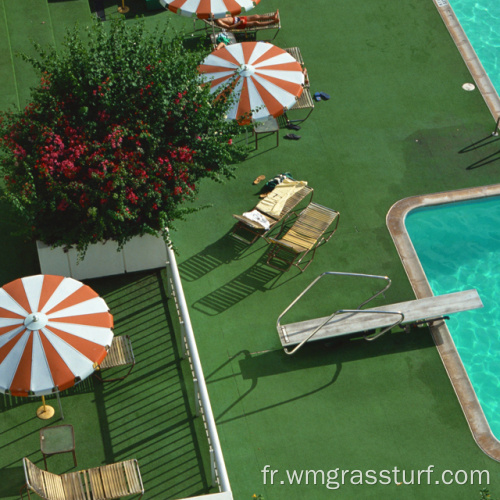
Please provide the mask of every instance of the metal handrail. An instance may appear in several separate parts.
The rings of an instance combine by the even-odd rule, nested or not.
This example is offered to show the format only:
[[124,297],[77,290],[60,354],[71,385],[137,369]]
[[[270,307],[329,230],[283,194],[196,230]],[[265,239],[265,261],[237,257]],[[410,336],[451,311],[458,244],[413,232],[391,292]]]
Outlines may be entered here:
[[211,449],[212,478],[214,482],[214,476],[218,477],[219,488],[221,492],[226,492],[231,493],[231,489],[213,413],[200,360],[189,314],[177,265],[174,252],[167,244],[167,260],[166,264],[167,272],[167,277],[172,293],[175,297],[177,310],[183,334],[183,347],[186,343],[192,367],[197,402],[201,407],[204,418]]
[[[357,309],[351,310],[338,310],[328,317],[305,339],[291,350],[284,348],[285,354],[292,355],[296,352],[307,342],[326,324],[338,314],[342,312],[351,312],[355,313],[364,312],[380,312],[364,310],[360,309],[372,300],[386,291],[391,286],[391,281],[389,277],[385,276],[356,273],[336,272],[328,271],[323,273],[313,280],[279,316],[277,322],[277,328],[279,333],[281,330],[281,319],[322,277],[328,275],[359,277],[381,279],[387,281],[386,286],[368,299],[360,304]],[[390,329],[399,324],[403,321],[404,315],[400,312],[385,312],[388,314],[399,314],[402,318],[397,322],[375,336],[369,337],[365,336],[365,340],[374,340]]]

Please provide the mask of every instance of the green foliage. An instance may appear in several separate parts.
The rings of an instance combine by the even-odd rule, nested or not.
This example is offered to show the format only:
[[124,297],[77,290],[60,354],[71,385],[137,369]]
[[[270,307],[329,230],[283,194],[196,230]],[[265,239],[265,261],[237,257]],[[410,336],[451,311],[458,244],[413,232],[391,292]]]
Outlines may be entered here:
[[494,500],[491,495],[488,489],[486,488],[484,488],[480,490],[480,500]]
[[232,144],[232,138],[238,131],[238,124],[223,119],[230,102],[210,96],[208,86],[201,87],[197,67],[206,54],[200,50],[185,50],[181,35],[172,33],[168,26],[148,33],[142,21],[132,24],[120,19],[108,23],[93,22],[82,38],[77,27],[68,31],[61,53],[36,45],[38,57],[21,56],[40,74],[40,84],[32,90],[32,101],[23,111],[0,114],[1,167],[5,178],[5,195],[20,215],[27,234],[52,246],[74,246],[83,254],[90,243],[114,239],[121,246],[135,235],[163,233],[164,228],[192,211],[184,203],[194,199],[200,179],[208,177],[218,182],[231,176],[236,163],[244,158],[244,150]]

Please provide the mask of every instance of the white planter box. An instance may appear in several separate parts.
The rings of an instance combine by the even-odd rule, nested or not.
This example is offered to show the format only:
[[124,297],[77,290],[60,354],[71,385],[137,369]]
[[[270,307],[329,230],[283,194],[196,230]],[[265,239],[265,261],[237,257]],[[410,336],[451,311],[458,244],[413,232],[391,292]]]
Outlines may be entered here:
[[37,240],[37,249],[42,274],[50,274],[71,277],[78,279],[88,279],[156,268],[165,266],[167,258],[166,246],[162,238],[149,235],[135,237],[127,243],[121,251],[117,251],[118,246],[116,242],[99,243],[90,245],[83,261],[77,263],[77,251],[72,249],[65,253],[61,247],[53,248]]

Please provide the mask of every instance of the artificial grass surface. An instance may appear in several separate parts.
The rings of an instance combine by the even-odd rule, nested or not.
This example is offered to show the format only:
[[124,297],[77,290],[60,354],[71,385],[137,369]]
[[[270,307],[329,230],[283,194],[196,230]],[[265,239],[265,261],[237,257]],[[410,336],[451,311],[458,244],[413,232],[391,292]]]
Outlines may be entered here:
[[[56,410],[55,417],[47,421],[36,419],[35,410],[41,405],[40,398],[17,398],[2,396],[0,400],[0,418],[2,423],[0,465],[1,475],[0,498],[16,498],[24,480],[21,460],[24,455],[43,468],[42,456],[40,451],[38,430],[47,425],[70,424],[74,427],[76,452],[78,467],[74,467],[71,454],[63,454],[47,457],[50,472],[62,473],[133,458],[138,459],[147,497],[173,499],[198,495],[209,491],[210,466],[207,459],[208,451],[202,421],[194,416],[194,400],[185,361],[181,360],[164,288],[163,273],[159,271],[90,281],[87,283],[104,298],[114,315],[116,335],[131,334],[137,364],[125,380],[103,384],[92,377],[60,395],[65,420],[61,420],[56,398],[47,398],[47,402]],[[127,370],[116,369],[112,375],[119,375]]]
[[[278,315],[320,273],[328,270],[389,275],[394,284],[378,303],[392,303],[414,297],[384,222],[391,204],[408,196],[497,182],[499,167],[497,163],[466,169],[499,150],[497,141],[463,154],[467,147],[488,136],[495,125],[479,93],[466,93],[460,86],[471,79],[432,2],[387,4],[383,2],[339,4],[318,1],[310,14],[299,1],[266,3],[265,11],[280,7],[283,29],[274,42],[281,47],[300,46],[309,74],[312,92],[326,91],[332,99],[318,102],[312,116],[300,126],[301,141],[282,141],[277,149],[273,137],[264,138],[230,183],[201,190],[199,204],[212,203],[213,209],[193,215],[174,236],[180,255],[178,259],[207,378],[235,498],[250,498],[254,492],[273,499],[329,499],[333,493],[324,486],[288,485],[284,470],[377,469],[424,469],[433,464],[437,470],[490,469],[493,493],[498,487],[498,465],[481,452],[474,442],[428,331],[388,336],[370,344],[363,341],[310,345],[289,360],[281,351],[275,324]],[[242,252],[226,237],[234,222],[229,215],[249,210],[258,200],[252,181],[260,173],[269,178],[286,171],[314,186],[314,201],[341,211],[340,228],[329,244],[319,249],[313,264],[302,275],[293,270],[280,277],[261,263],[267,246],[261,241]],[[356,307],[378,289],[378,283],[334,278],[310,295],[291,313],[290,321],[326,315],[341,307]],[[475,498],[482,486],[436,484],[433,476],[431,485],[345,486],[337,493],[343,498]],[[262,468],[267,464],[278,471],[277,485],[263,484]],[[193,279],[193,263],[198,264],[199,274]]]
[[[271,0],[255,10],[264,13],[280,7],[283,28],[274,43],[282,47],[300,46],[309,73],[311,92],[324,91],[332,95],[330,101],[321,101],[299,132],[301,141],[281,141],[277,149],[274,137],[259,139],[259,146],[237,170],[235,179],[223,184],[202,183],[197,205],[214,204],[177,224],[173,236],[178,253],[178,261],[235,500],[243,500],[261,492],[267,500],[342,498],[476,498],[484,484],[437,485],[433,476],[431,485],[345,485],[336,492],[320,485],[284,485],[285,469],[332,470],[424,469],[433,464],[438,475],[444,470],[489,470],[492,494],[499,492],[499,465],[481,452],[474,441],[427,329],[404,334],[396,331],[372,343],[356,340],[308,345],[292,359],[283,354],[275,327],[277,316],[320,273],[327,270],[389,275],[394,283],[378,304],[413,299],[413,294],[384,222],[390,205],[407,196],[498,182],[499,166],[495,160],[499,144],[496,140],[473,146],[490,134],[495,124],[478,92],[464,92],[460,86],[471,79],[432,2],[363,2],[335,3],[319,0],[311,8],[296,0]],[[98,391],[95,384],[81,394],[62,397],[67,420],[78,422],[80,436],[99,435],[99,441],[80,441],[82,467],[136,455],[144,469],[146,498],[179,498],[207,490],[206,454],[193,428],[192,411],[178,380],[169,394],[170,369],[179,371],[170,325],[164,339],[152,350],[149,343],[169,321],[156,273],[142,278],[133,275],[90,283],[107,299],[117,320],[117,334],[132,332],[139,362],[126,383]],[[269,178],[285,170],[306,181],[315,189],[314,201],[341,211],[340,228],[329,244],[319,249],[314,262],[303,275],[293,270],[283,275],[264,265],[265,241],[244,247],[227,236],[233,224],[232,213],[242,213],[257,204],[259,188],[251,183],[259,173]],[[1,418],[5,422],[1,474],[22,479],[19,469],[22,454],[40,459],[34,409],[38,403],[5,399]],[[378,289],[378,283],[336,279],[323,283],[292,312],[292,320],[324,315],[340,307],[355,307]],[[2,245],[2,282],[38,272],[33,244],[8,237]],[[11,5],[2,1],[6,30],[0,37],[14,50],[28,46],[20,31],[25,19],[12,26]],[[8,91],[1,104],[7,104],[15,81],[20,96],[26,96],[30,77],[18,78],[26,70],[14,65],[16,73],[1,72]],[[151,26],[168,18],[173,26],[191,28],[193,21],[156,10],[145,19]],[[44,2],[60,29],[64,19],[63,10],[83,1]],[[267,464],[278,471],[274,485],[263,483],[262,469]],[[183,464],[184,440],[191,436],[182,476],[174,464]],[[0,491],[6,499],[16,494],[19,481]],[[2,227],[7,235],[16,222],[4,213]],[[72,465],[65,455],[52,458],[55,467]],[[142,4],[129,0],[131,20]],[[33,23],[41,40],[50,39],[44,28]],[[104,2],[108,14],[120,3]],[[59,41],[61,33],[52,21],[53,34]],[[159,399],[156,384],[165,398]]]

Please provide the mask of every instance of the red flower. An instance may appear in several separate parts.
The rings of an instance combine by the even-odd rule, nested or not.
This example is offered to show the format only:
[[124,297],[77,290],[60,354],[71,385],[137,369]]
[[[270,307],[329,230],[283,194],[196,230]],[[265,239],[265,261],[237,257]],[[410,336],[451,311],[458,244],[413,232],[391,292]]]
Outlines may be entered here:
[[84,193],[80,196],[79,203],[81,207],[85,207],[87,204],[89,200],[87,195],[88,194]]
[[57,207],[57,210],[61,211],[65,211],[68,208],[69,204],[66,200],[61,200]]
[[126,190],[127,191],[126,198],[133,204],[137,204],[137,202],[139,199],[139,198],[133,191],[133,190],[127,187]]

